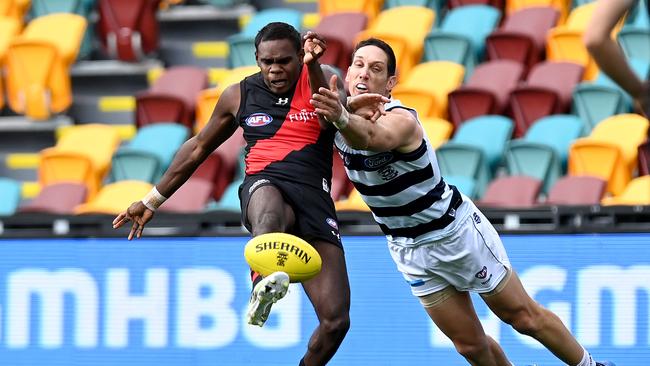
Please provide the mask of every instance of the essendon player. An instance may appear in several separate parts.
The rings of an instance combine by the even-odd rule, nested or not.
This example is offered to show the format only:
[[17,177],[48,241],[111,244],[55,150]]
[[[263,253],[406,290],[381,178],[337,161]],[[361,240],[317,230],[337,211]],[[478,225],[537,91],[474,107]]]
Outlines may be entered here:
[[[238,127],[243,128],[246,141],[246,177],[240,189],[242,220],[253,236],[271,232],[286,232],[299,236],[312,244],[323,259],[322,271],[314,278],[302,284],[312,303],[320,323],[312,335],[306,352],[299,365],[325,365],[335,353],[349,329],[350,292],[345,260],[338,229],[335,210],[329,191],[331,176],[334,130],[331,124],[320,120],[309,102],[311,96],[321,86],[327,87],[326,81],[332,73],[327,67],[322,69],[317,60],[325,50],[325,44],[316,34],[307,33],[302,47],[299,33],[292,26],[282,23],[270,23],[258,32],[255,40],[256,58],[260,72],[226,88],[218,101],[208,124],[199,134],[184,143],[161,180],[143,200],[134,203],[114,220],[115,229],[129,221],[134,221],[128,238],[140,238],[144,226],[152,217],[155,210],[185,182],[208,155],[232,135]],[[284,272],[276,272],[264,278],[253,275],[253,291],[249,306],[248,319],[251,324],[263,325],[269,314],[271,304],[283,297],[287,290],[289,279]]]

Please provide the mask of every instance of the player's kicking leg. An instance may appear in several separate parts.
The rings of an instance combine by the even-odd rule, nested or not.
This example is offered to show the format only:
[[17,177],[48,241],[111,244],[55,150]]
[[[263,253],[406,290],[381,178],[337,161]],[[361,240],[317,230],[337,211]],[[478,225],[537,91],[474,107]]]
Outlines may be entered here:
[[285,296],[289,286],[289,276],[284,272],[275,272],[257,281],[254,281],[254,287],[249,301],[247,313],[247,320],[249,324],[263,326],[268,318],[272,305]]

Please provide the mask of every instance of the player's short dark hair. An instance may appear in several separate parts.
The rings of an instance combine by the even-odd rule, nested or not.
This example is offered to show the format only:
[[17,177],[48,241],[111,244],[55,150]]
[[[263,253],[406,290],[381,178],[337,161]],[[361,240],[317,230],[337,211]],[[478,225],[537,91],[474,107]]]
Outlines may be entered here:
[[353,58],[357,50],[363,47],[368,46],[375,46],[379,48],[384,51],[387,56],[387,66],[388,76],[394,76],[396,71],[396,58],[394,52],[389,44],[379,39],[375,38],[369,38],[359,42],[355,47],[353,54]]
[[286,23],[280,22],[271,22],[262,28],[257,34],[255,38],[255,50],[258,51],[258,47],[261,42],[265,41],[286,39],[289,40],[297,51],[301,50],[301,37],[298,31],[292,26]]

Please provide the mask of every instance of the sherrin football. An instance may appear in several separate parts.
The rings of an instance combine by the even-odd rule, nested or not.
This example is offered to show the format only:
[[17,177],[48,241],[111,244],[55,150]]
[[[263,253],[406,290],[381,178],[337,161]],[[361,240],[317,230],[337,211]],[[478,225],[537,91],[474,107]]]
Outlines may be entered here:
[[267,276],[273,272],[282,271],[288,274],[291,282],[301,282],[312,278],[320,272],[322,263],[321,257],[314,247],[304,240],[296,236],[285,233],[267,233],[255,237],[248,241],[244,250],[244,255],[246,260],[253,271],[259,273],[263,276]]

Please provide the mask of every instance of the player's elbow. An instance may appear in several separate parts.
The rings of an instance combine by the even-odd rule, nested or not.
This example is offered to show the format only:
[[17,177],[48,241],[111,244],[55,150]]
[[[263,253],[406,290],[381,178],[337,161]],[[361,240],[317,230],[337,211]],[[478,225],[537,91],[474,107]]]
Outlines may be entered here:
[[583,37],[583,42],[586,48],[591,52],[597,51],[604,43],[607,37],[606,35],[602,35],[595,31],[586,31]]

